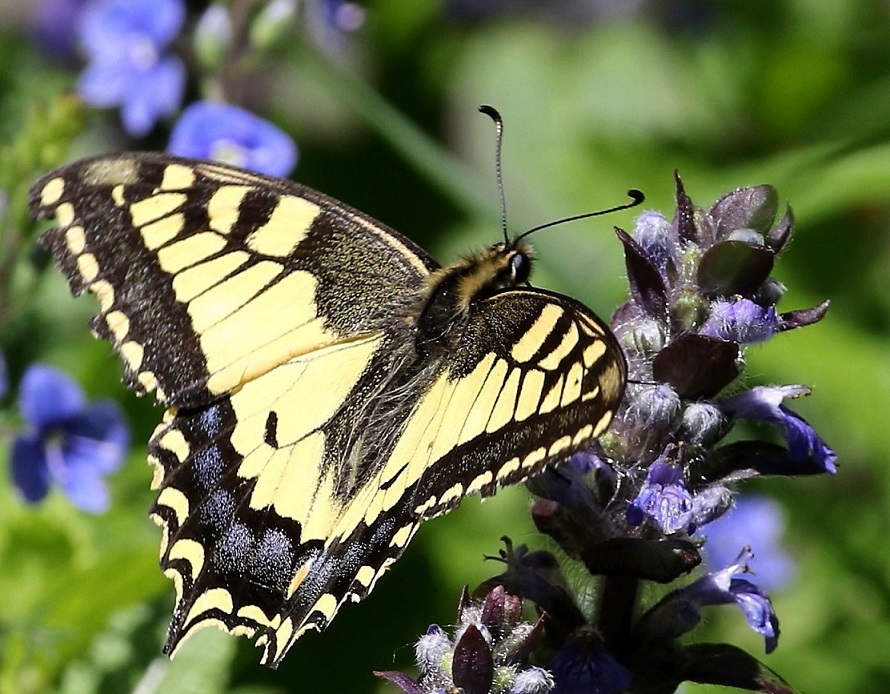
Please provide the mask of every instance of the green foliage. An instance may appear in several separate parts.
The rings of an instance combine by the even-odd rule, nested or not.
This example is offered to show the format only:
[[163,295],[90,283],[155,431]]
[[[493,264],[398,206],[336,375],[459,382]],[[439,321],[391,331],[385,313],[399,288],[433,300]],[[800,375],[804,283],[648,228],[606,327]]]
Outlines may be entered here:
[[[890,555],[885,549],[890,490],[890,351],[890,296],[885,285],[890,262],[890,20],[886,4],[873,0],[801,2],[770,3],[701,3],[699,20],[667,21],[642,13],[570,26],[520,14],[473,23],[456,22],[438,3],[368,3],[366,24],[332,57],[304,35],[280,47],[261,69],[249,73],[251,106],[297,137],[302,155],[295,178],[363,209],[425,245],[441,260],[499,238],[490,122],[476,113],[478,103],[493,103],[505,117],[504,168],[510,225],[514,232],[548,220],[617,204],[630,186],[644,190],[653,209],[671,210],[674,168],[681,171],[689,194],[703,207],[731,188],[770,182],[793,207],[798,230],[776,273],[792,289],[781,305],[786,311],[833,299],[827,319],[805,331],[789,333],[748,354],[760,381],[811,384],[815,394],[798,408],[839,454],[838,476],[757,486],[782,500],[788,515],[787,545],[800,563],[798,582],[774,598],[783,625],[780,646],[765,662],[801,691],[850,694],[890,688]],[[71,302],[59,277],[48,275],[25,213],[26,188],[37,174],[76,155],[116,148],[162,148],[165,128],[139,143],[123,139],[114,113],[86,112],[71,93],[78,64],[51,63],[13,26],[5,26],[0,47],[0,195],[0,347],[10,366],[10,389],[0,416],[3,465],[16,426],[15,385],[27,363],[44,360],[69,369],[91,395],[110,394],[124,402],[134,425],[134,451],[125,469],[112,479],[112,508],[105,516],[89,517],[72,508],[58,490],[40,507],[25,506],[4,476],[0,489],[0,692],[155,692],[392,691],[369,674],[411,661],[409,644],[432,621],[448,623],[460,585],[499,572],[481,559],[496,552],[502,533],[533,543],[523,489],[510,489],[483,505],[471,499],[456,513],[425,526],[406,557],[360,609],[347,606],[329,633],[300,642],[278,672],[259,671],[256,652],[244,641],[202,631],[170,665],[159,653],[174,589],[156,568],[159,532],[145,516],[152,495],[141,451],[160,412],[115,385],[120,368],[107,349],[87,339],[88,304]],[[623,258],[609,226],[630,227],[633,211],[561,228],[536,236],[539,264],[535,283],[572,293],[606,316],[625,292]],[[763,643],[729,612],[706,625],[710,640],[730,640],[759,657]]]

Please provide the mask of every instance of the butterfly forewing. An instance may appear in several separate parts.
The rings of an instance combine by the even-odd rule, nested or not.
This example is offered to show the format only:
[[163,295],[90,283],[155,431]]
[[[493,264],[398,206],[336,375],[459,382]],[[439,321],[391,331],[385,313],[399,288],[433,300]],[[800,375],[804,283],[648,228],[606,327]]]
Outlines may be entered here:
[[447,511],[468,494],[491,495],[498,486],[519,482],[581,449],[604,430],[622,397],[626,372],[621,351],[607,327],[582,304],[561,295],[528,288],[465,296],[460,311],[437,325],[434,311],[422,312],[433,294],[447,306],[460,275],[482,280],[504,264],[494,252],[442,269],[415,244],[365,215],[308,188],[224,166],[160,155],[122,154],[83,160],[51,173],[32,188],[32,213],[59,223],[42,237],[77,293],[90,289],[102,304],[93,328],[123,355],[126,381],[140,393],[155,390],[168,409],[148,446],[158,495],[151,513],[163,528],[160,565],[176,585],[177,601],[165,651],[172,652],[192,631],[212,624],[236,634],[259,634],[266,664],[275,666],[302,632],[326,627],[344,601],[362,599],[404,550],[421,521]]
[[361,308],[371,297],[378,307],[419,287],[433,263],[425,253],[403,237],[326,196],[291,183],[212,164],[192,162],[161,155],[118,155],[82,160],[50,174],[33,186],[31,203],[35,216],[55,219],[60,226],[41,237],[67,275],[75,294],[88,289],[98,296],[102,309],[91,325],[99,335],[112,342],[124,358],[126,382],[141,393],[157,389],[160,401],[176,406],[199,406],[301,353],[384,326]]

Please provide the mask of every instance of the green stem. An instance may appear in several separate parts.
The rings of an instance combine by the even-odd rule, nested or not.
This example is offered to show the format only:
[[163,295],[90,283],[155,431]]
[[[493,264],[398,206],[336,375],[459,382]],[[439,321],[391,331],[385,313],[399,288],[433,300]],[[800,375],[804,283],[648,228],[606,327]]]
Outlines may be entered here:
[[302,69],[356,114],[412,166],[465,210],[468,215],[499,220],[495,196],[484,192],[487,188],[481,180],[480,174],[449,153],[362,81],[337,66],[300,40],[292,45],[293,53]]

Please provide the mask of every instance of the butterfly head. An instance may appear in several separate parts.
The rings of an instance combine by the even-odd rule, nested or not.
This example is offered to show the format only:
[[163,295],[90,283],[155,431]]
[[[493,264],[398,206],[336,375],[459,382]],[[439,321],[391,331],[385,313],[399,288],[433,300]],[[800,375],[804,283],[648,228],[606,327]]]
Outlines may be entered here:
[[474,256],[464,260],[462,271],[458,273],[457,295],[459,305],[466,311],[472,303],[489,298],[495,294],[527,283],[532,270],[533,250],[526,241],[500,242]]

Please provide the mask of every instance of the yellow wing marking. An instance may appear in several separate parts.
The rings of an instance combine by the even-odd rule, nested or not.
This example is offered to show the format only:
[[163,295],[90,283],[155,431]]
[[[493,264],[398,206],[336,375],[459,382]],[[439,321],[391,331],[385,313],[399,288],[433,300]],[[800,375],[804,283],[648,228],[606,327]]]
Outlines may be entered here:
[[578,344],[578,330],[574,323],[570,323],[561,341],[552,351],[537,362],[537,365],[546,370],[551,371],[559,369],[562,365],[564,360]]
[[[302,524],[301,542],[317,539],[327,540],[343,511],[334,501],[334,470],[326,471],[323,467],[324,436],[318,428],[328,420],[342,404],[379,347],[382,338],[378,333],[331,345],[294,358],[287,363],[247,383],[231,396],[231,404],[237,416],[238,424],[231,438],[231,444],[244,458],[238,472],[241,477],[258,479],[249,504],[254,508],[272,507],[280,515],[297,520]],[[266,442],[267,425],[271,411],[276,416],[275,447]]]
[[188,516],[190,507],[188,499],[183,492],[173,487],[165,487],[160,493],[156,501],[157,505],[161,506],[165,506],[173,510],[179,525],[183,524]]
[[184,270],[173,278],[173,287],[177,300],[184,303],[188,303],[235,272],[250,259],[250,255],[244,251],[232,251],[223,255],[215,257]]
[[[184,623],[188,624],[193,620],[209,610],[217,609],[227,614],[232,614],[234,606],[231,594],[227,589],[219,587],[207,590],[199,595],[192,606]],[[229,631],[219,620],[211,619],[205,619],[193,626],[196,628],[202,628],[213,625],[225,631]]]
[[558,306],[554,304],[546,304],[535,322],[511,348],[511,356],[519,363],[525,363],[533,360],[537,354],[542,344],[553,330],[560,318],[564,315],[564,311]]
[[564,407],[569,405],[582,397],[582,393],[583,379],[585,370],[584,365],[580,362],[574,362],[565,376],[565,384],[560,402],[560,406]]
[[489,419],[486,425],[486,431],[493,432],[503,427],[513,419],[518,400],[521,372],[518,368],[513,368],[504,382],[496,401],[493,405]]
[[144,347],[139,343],[133,340],[129,340],[121,344],[120,348],[120,352],[129,367],[132,371],[137,372],[141,365],[144,358]]
[[69,201],[61,204],[56,208],[55,217],[60,227],[63,228],[70,226],[73,222],[76,216],[74,207]]
[[458,442],[463,443],[469,441],[485,430],[489,422],[495,403],[503,388],[505,379],[509,366],[505,360],[495,358],[494,354],[489,354],[467,378],[476,391],[477,395],[465,420]]
[[159,187],[160,191],[175,190],[181,190],[192,187],[195,182],[195,172],[192,167],[181,164],[169,164],[165,169],[163,173],[162,181]]
[[182,539],[177,541],[170,547],[170,551],[168,556],[169,560],[182,559],[186,560],[189,564],[191,568],[190,574],[192,579],[195,579],[200,573],[205,561],[205,551],[203,546],[197,541],[189,539]]
[[162,270],[171,274],[175,274],[188,267],[195,265],[222,250],[226,243],[226,238],[216,233],[207,231],[198,233],[162,247],[157,251],[158,261]]
[[82,253],[77,259],[78,271],[82,277],[85,283],[89,284],[95,280],[99,273],[99,266],[97,260],[93,254],[89,253]]
[[250,186],[236,185],[224,185],[213,193],[208,202],[207,210],[210,228],[222,234],[228,234],[237,221],[240,215],[239,207],[245,195],[254,188]]
[[322,210],[319,206],[307,200],[293,196],[285,195],[280,198],[266,223],[251,233],[247,240],[247,245],[253,250],[261,254],[283,258],[289,256],[310,230],[312,224]]
[[525,373],[523,381],[515,411],[515,418],[519,421],[523,421],[537,412],[545,382],[545,377],[544,372],[532,369]]
[[64,191],[65,185],[63,177],[57,177],[50,180],[46,183],[41,191],[41,205],[46,206],[50,206],[56,203],[61,197]]
[[68,251],[73,255],[80,255],[85,250],[86,240],[86,236],[84,226],[76,225],[68,228],[65,234],[66,243]]
[[166,192],[153,195],[132,203],[129,209],[132,222],[134,226],[141,227],[149,223],[167,216],[177,210],[187,201],[188,197],[186,193],[178,192]]
[[583,349],[583,360],[585,365],[589,368],[593,366],[606,352],[606,344],[603,340],[598,339]]
[[183,213],[174,213],[169,216],[147,224],[140,228],[140,233],[146,247],[150,250],[157,250],[174,239],[182,230],[185,223],[185,219]]

